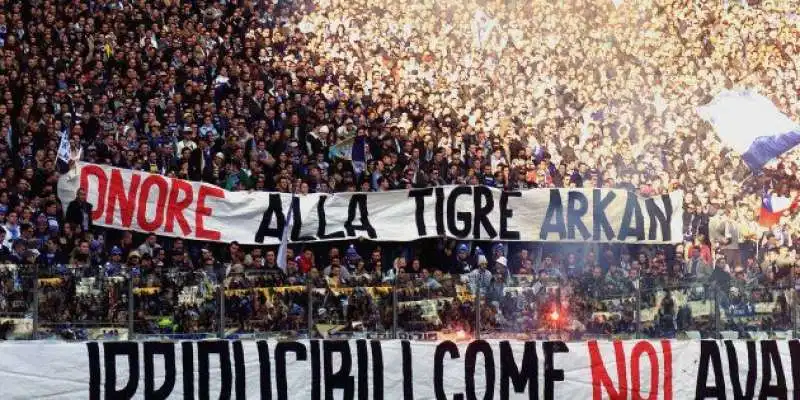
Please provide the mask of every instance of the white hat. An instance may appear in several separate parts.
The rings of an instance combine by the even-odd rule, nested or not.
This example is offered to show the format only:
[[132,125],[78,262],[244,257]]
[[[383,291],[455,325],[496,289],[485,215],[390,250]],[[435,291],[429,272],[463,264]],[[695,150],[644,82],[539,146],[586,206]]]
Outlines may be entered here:
[[497,265],[498,264],[500,264],[504,266],[504,267],[507,266],[507,261],[506,257],[502,256],[496,260]]
[[479,255],[478,258],[478,265],[485,265],[489,263],[484,255]]

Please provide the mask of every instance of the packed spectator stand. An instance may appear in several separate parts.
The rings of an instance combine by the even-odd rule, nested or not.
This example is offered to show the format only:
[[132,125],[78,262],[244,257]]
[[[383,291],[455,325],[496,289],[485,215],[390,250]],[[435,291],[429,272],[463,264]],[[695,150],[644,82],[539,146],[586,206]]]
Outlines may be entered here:
[[[694,110],[721,89],[742,86],[758,89],[795,121],[800,121],[800,19],[795,1],[730,2],[549,0],[465,2],[404,0],[236,1],[37,1],[0,3],[0,121],[4,134],[0,144],[0,337],[8,339],[151,337],[404,337],[427,338],[520,337],[784,337],[798,330],[800,218],[797,213],[799,152],[787,153],[758,176],[751,176],[738,155],[723,146]],[[277,247],[198,242],[93,226],[85,192],[67,204],[57,197],[58,178],[80,160],[217,185],[227,190],[295,193],[377,191],[455,184],[483,185],[512,190],[557,187],[615,187],[650,196],[684,189],[684,244],[672,246],[456,241],[445,238],[396,243],[362,241],[298,243],[290,245],[286,270],[277,267]],[[758,217],[764,191],[792,199],[793,207],[769,222]],[[364,154],[342,157],[341,148],[354,140],[364,142]],[[58,159],[62,135],[68,137],[70,162]]]

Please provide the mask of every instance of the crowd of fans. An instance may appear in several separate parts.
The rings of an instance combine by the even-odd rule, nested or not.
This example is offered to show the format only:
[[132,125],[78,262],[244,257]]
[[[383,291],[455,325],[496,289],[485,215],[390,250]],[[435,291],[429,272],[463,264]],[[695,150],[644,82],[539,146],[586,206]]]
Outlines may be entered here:
[[[682,0],[635,2],[590,1],[254,0],[133,2],[128,0],[79,2],[38,0],[0,3],[0,122],[4,134],[0,139],[0,315],[28,315],[36,302],[38,319],[71,332],[81,323],[126,324],[132,296],[136,332],[213,332],[219,328],[224,301],[225,326],[243,332],[307,330],[307,317],[349,330],[389,331],[398,314],[404,330],[474,331],[478,311],[483,330],[531,331],[545,327],[605,334],[646,331],[655,336],[681,329],[710,330],[712,317],[692,318],[689,303],[713,299],[726,316],[744,315],[736,305],[770,302],[767,328],[792,326],[800,219],[794,206],[768,227],[758,223],[763,191],[798,200],[798,151],[786,154],[753,177],[736,154],[726,149],[694,110],[724,88],[747,87],[768,96],[788,117],[800,122],[800,19],[790,2],[690,2]],[[228,190],[297,192],[378,191],[448,184],[479,184],[514,190],[548,187],[615,187],[649,195],[685,190],[684,241],[679,247],[464,243],[439,239],[408,244],[320,243],[291,246],[286,271],[277,267],[276,248],[193,242],[94,227],[86,214],[85,193],[67,204],[56,197],[58,176],[78,160],[140,170],[218,185]],[[70,163],[57,160],[62,136],[69,140]],[[644,323],[634,310],[650,307],[658,311]]]

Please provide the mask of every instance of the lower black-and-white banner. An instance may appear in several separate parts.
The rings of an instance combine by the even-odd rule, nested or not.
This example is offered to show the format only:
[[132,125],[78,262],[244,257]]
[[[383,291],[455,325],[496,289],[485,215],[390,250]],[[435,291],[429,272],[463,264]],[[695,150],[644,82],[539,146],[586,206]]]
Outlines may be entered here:
[[3,399],[57,398],[62,399],[137,398],[258,399],[574,399],[798,399],[797,385],[800,380],[800,341],[632,341],[567,343],[556,341],[475,341],[467,343],[359,340],[293,341],[219,341],[170,342],[0,343],[0,384]]

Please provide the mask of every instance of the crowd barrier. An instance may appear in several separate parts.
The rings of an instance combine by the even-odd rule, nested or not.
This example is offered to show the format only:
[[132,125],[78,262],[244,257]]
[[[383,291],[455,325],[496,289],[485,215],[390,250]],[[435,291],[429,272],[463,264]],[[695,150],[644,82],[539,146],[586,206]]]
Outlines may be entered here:
[[258,281],[236,282],[228,278],[215,280],[196,272],[171,272],[158,281],[144,281],[135,276],[88,276],[67,268],[58,269],[23,266],[0,270],[4,290],[0,305],[0,335],[7,339],[36,339],[93,340],[158,337],[191,338],[375,338],[379,339],[412,338],[416,340],[557,338],[567,340],[582,340],[595,338],[698,339],[714,338],[753,339],[797,337],[800,297],[791,280],[773,283],[736,281],[724,288],[705,282],[653,282],[646,279],[617,282],[605,278],[587,282],[579,279],[536,279],[530,276],[508,276],[479,289],[462,276],[400,274],[397,279],[380,282],[358,282],[354,286],[332,285],[324,279],[283,287],[257,286]]

